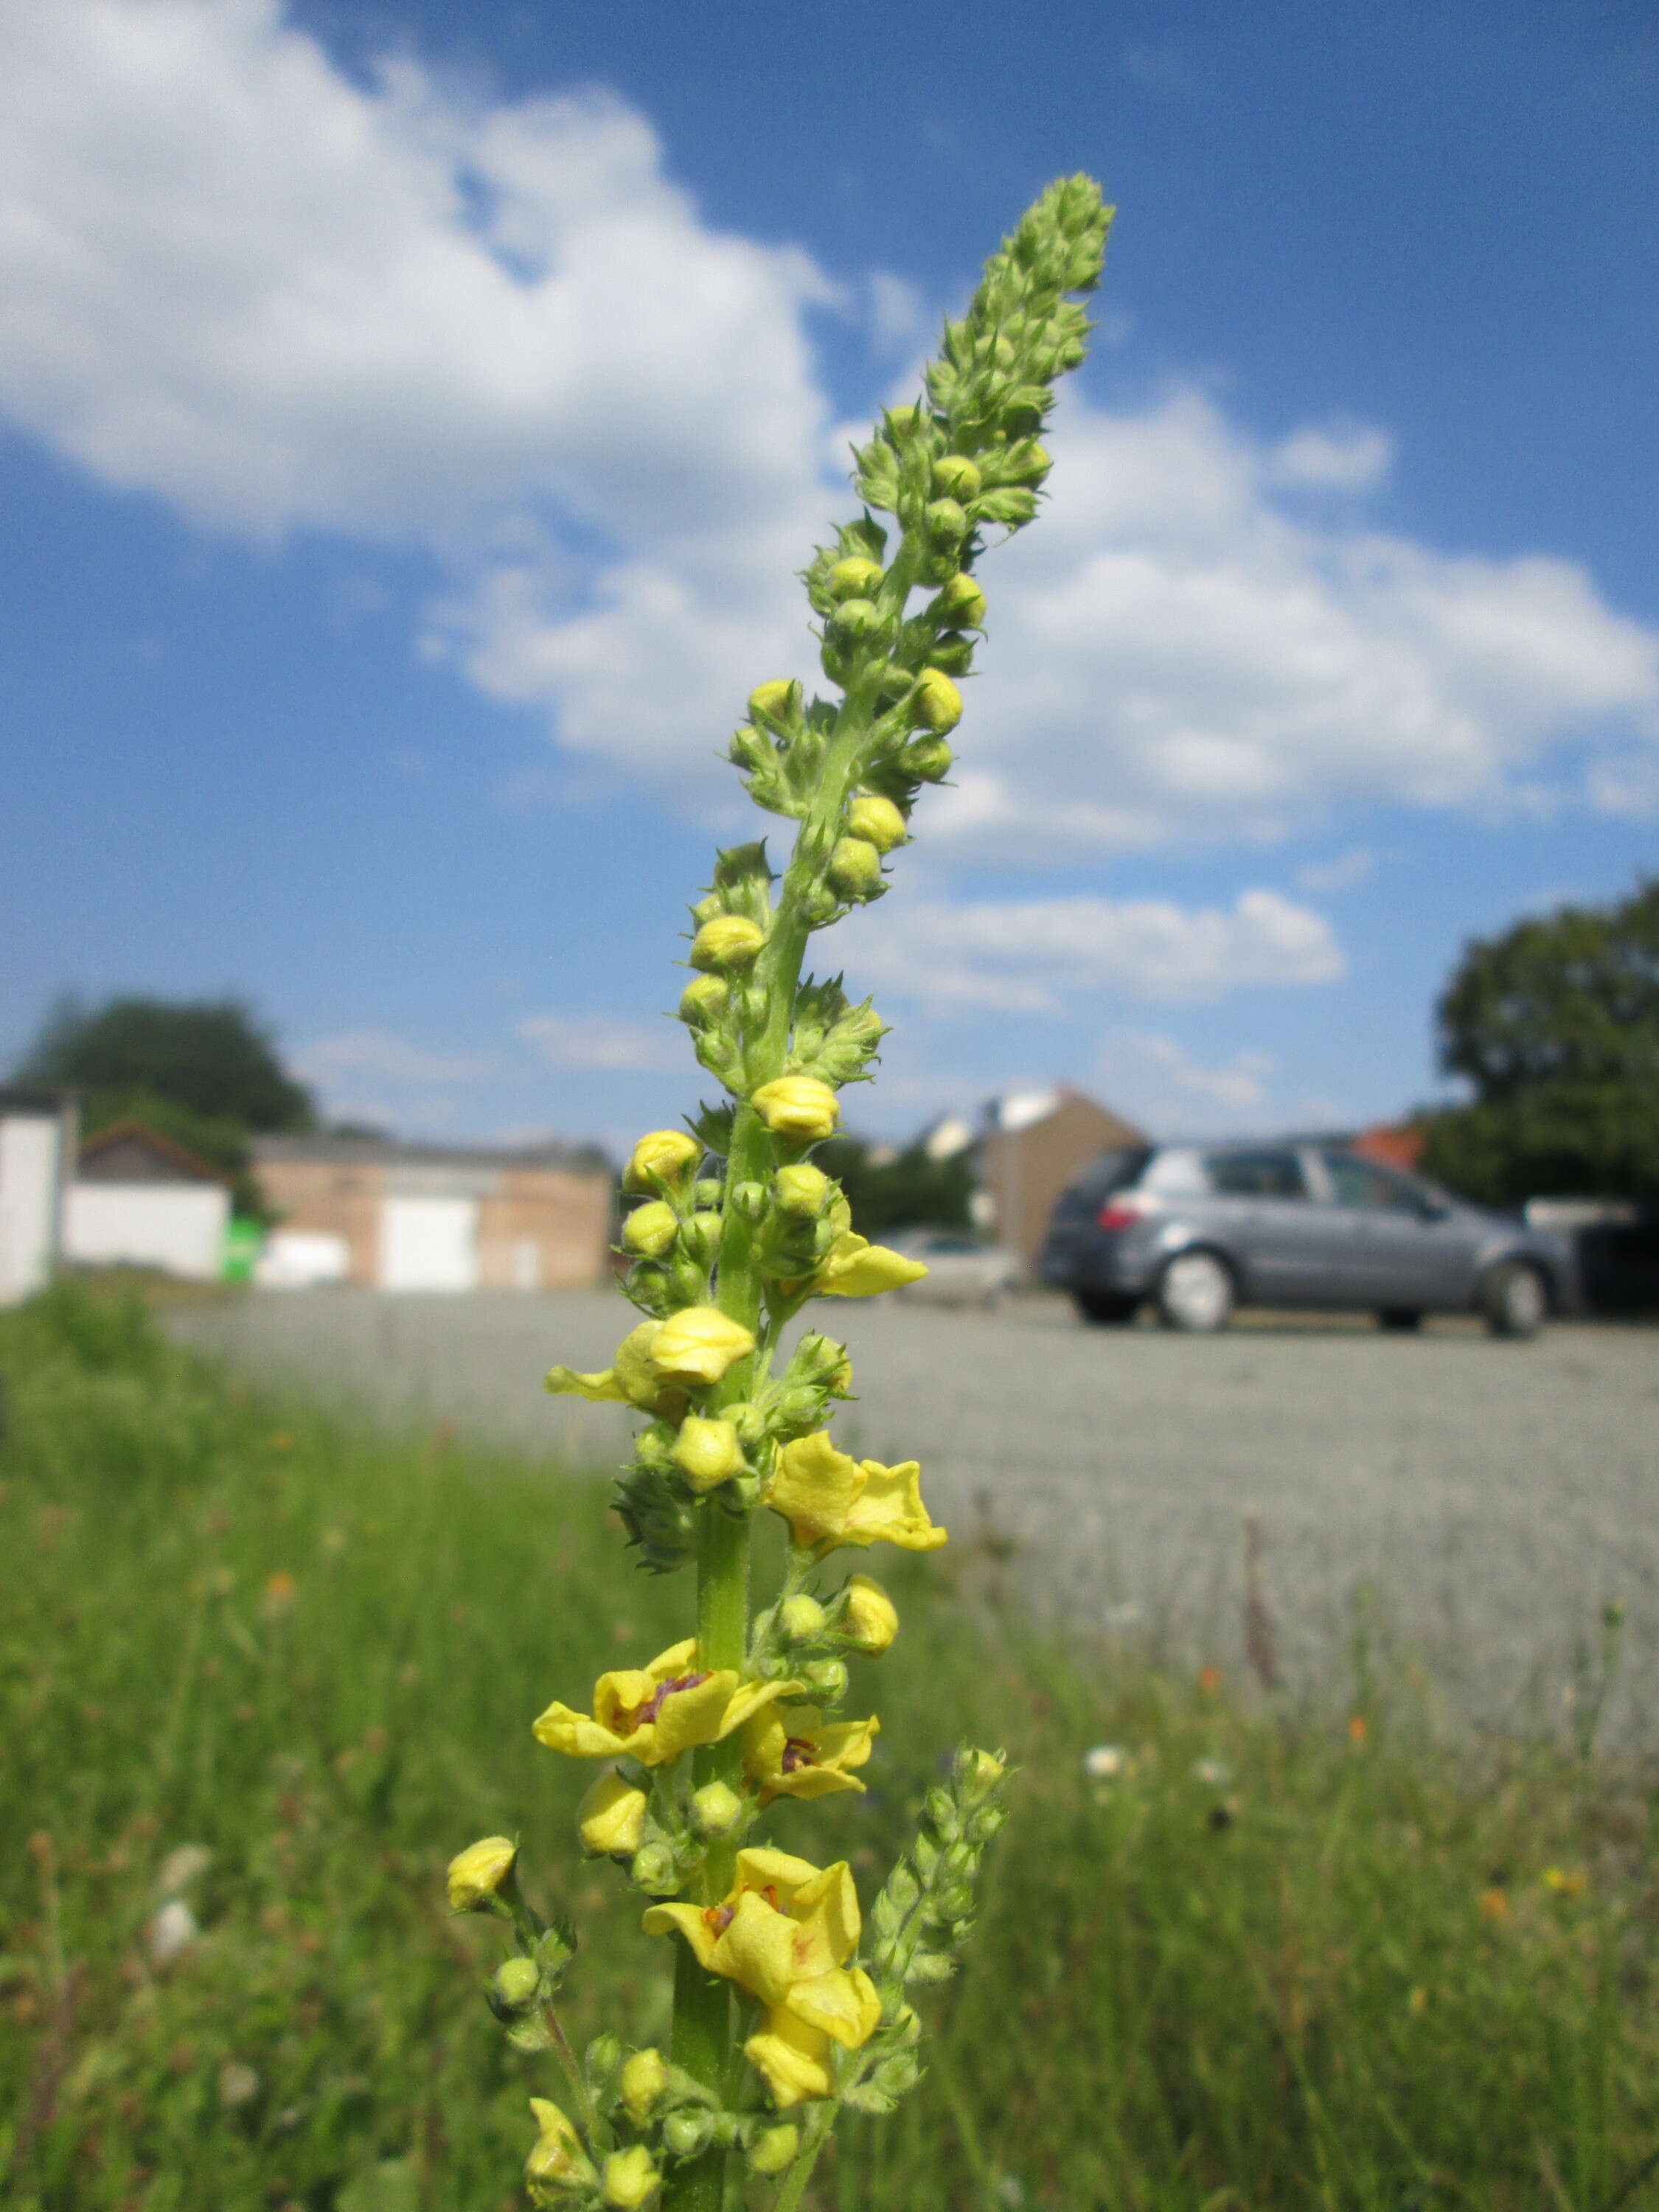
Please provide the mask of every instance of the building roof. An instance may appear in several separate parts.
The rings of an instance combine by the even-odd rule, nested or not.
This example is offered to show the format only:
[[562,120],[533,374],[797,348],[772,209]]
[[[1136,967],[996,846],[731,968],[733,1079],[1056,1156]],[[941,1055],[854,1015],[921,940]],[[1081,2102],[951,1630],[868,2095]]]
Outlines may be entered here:
[[139,1121],[130,1119],[112,1125],[83,1141],[79,1151],[76,1175],[80,1181],[135,1182],[213,1182],[228,1186],[231,1179],[198,1155]]
[[569,1173],[611,1176],[611,1165],[598,1146],[553,1143],[521,1146],[451,1145],[376,1136],[283,1134],[255,1137],[252,1146],[255,1164],[313,1163],[345,1166],[421,1167],[495,1170],[562,1170]]
[[26,1083],[17,1084],[0,1084],[0,1114],[60,1115],[76,1103],[79,1094],[76,1091]]

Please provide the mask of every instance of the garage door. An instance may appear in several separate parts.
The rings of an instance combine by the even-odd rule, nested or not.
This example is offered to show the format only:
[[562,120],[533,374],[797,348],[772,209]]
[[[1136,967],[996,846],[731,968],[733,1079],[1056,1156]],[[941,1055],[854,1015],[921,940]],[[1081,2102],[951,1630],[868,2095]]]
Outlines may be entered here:
[[477,1287],[477,1201],[462,1197],[388,1197],[381,1210],[380,1286],[392,1291],[469,1291]]

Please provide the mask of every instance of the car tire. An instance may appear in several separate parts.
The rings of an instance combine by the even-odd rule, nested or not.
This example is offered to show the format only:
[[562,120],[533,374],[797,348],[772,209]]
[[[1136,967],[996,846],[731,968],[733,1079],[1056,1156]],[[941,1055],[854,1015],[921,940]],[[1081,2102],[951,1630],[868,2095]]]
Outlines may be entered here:
[[1236,1285],[1230,1267],[1217,1254],[1201,1248],[1176,1254],[1164,1265],[1157,1286],[1156,1299],[1159,1320],[1165,1328],[1185,1333],[1208,1334],[1224,1328],[1236,1301]]
[[1498,1337],[1523,1340],[1537,1335],[1548,1313],[1547,1288],[1539,1270],[1523,1261],[1502,1261],[1490,1269],[1481,1281],[1478,1304],[1490,1333]]
[[1422,1309],[1389,1308],[1379,1311],[1378,1319],[1381,1328],[1386,1333],[1413,1333],[1421,1329],[1425,1317]]
[[1126,1326],[1133,1322],[1139,1303],[1136,1297],[1122,1294],[1097,1291],[1078,1291],[1073,1292],[1073,1302],[1081,1317],[1092,1326]]

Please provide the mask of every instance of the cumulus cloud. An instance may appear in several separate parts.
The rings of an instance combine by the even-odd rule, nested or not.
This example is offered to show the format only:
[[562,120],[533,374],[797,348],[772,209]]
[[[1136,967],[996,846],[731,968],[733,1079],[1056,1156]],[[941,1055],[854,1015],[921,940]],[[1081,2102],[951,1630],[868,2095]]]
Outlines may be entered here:
[[1369,879],[1376,871],[1376,855],[1364,848],[1353,848],[1322,861],[1312,861],[1297,869],[1295,879],[1299,888],[1315,894],[1330,894],[1351,889]]
[[[424,620],[424,641],[491,696],[540,712],[558,745],[702,811],[734,791],[715,754],[756,679],[811,671],[811,647],[793,570],[838,507],[844,457],[808,341],[815,307],[862,313],[879,359],[921,312],[902,281],[873,270],[844,299],[806,254],[714,229],[670,176],[649,121],[605,91],[508,100],[462,94],[404,59],[358,82],[265,0],[0,0],[1,411],[108,484],[154,494],[204,525],[260,536],[306,528],[435,549],[452,580]],[[1393,444],[1381,428],[1337,421],[1258,440],[1197,390],[1112,411],[1071,392],[1055,423],[1054,495],[1042,525],[986,563],[995,647],[971,693],[960,783],[929,803],[929,826],[960,856],[1034,863],[1191,841],[1273,840],[1367,804],[1495,811],[1579,803],[1632,813],[1659,807],[1659,635],[1610,609],[1582,566],[1544,555],[1455,556],[1366,526],[1362,501],[1387,476]]]
[[608,1073],[683,1072],[688,1058],[684,1031],[665,1022],[653,1028],[601,1015],[543,1015],[526,1018],[514,1024],[514,1035],[532,1046],[548,1066],[562,1070],[604,1071]]
[[331,1091],[343,1080],[369,1079],[413,1086],[487,1080],[498,1072],[495,1059],[486,1054],[446,1053],[422,1049],[383,1029],[363,1027],[312,1042],[295,1054],[294,1064],[301,1077]]
[[854,959],[860,976],[930,1006],[1036,1013],[1058,1012],[1066,994],[1103,991],[1149,1001],[1201,1001],[1248,986],[1311,985],[1333,981],[1344,972],[1344,958],[1325,918],[1270,889],[1243,892],[1231,908],[1187,908],[1164,900],[1115,900],[1096,896],[976,902],[897,898],[884,905],[880,929],[856,927]]

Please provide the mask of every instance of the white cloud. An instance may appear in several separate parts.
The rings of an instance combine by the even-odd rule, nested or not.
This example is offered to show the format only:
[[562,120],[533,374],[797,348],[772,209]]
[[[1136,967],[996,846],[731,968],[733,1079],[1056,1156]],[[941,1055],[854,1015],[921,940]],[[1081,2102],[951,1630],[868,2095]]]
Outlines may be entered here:
[[303,1079],[330,1089],[345,1079],[374,1079],[401,1085],[441,1085],[487,1080],[497,1073],[497,1062],[491,1055],[435,1052],[414,1046],[390,1032],[378,1028],[364,1027],[312,1042],[295,1055],[294,1066]]
[[616,1073],[654,1072],[684,1073],[689,1062],[684,1032],[665,1022],[655,1028],[600,1015],[544,1015],[526,1018],[514,1024],[514,1035],[532,1046],[549,1067]]
[[[427,650],[453,658],[486,694],[540,711],[561,746],[702,811],[736,795],[716,753],[755,680],[811,670],[811,645],[794,572],[827,516],[847,507],[841,435],[815,374],[805,319],[815,304],[860,307],[879,353],[921,312],[902,280],[872,270],[848,305],[804,253],[714,230],[668,177],[649,122],[606,93],[508,100],[465,95],[404,59],[363,85],[264,0],[0,0],[0,410],[110,485],[153,493],[205,525],[258,535],[307,527],[437,548],[453,580],[425,624]],[[1041,526],[986,562],[993,645],[970,696],[958,787],[928,799],[925,823],[957,856],[1036,862],[1194,840],[1269,840],[1372,804],[1492,812],[1579,803],[1629,813],[1659,808],[1659,635],[1609,609],[1582,566],[1544,556],[1459,557],[1364,528],[1353,503],[1387,474],[1392,441],[1374,425],[1313,423],[1264,443],[1196,391],[1113,413],[1070,394],[1055,422],[1054,495]],[[1128,64],[1170,82],[1186,66],[1182,49],[1147,48]]]
[[1243,892],[1231,909],[1188,909],[1164,900],[1113,900],[1096,896],[977,902],[896,897],[883,904],[881,925],[855,924],[853,957],[858,973],[880,987],[933,1006],[1031,1013],[1054,1012],[1066,993],[1104,991],[1149,1001],[1201,1001],[1246,986],[1317,985],[1344,973],[1343,956],[1324,918],[1270,889]]
[[1326,860],[1309,863],[1297,869],[1295,879],[1299,888],[1316,895],[1334,893],[1355,887],[1372,877],[1377,865],[1375,854],[1362,848],[1353,848]]

